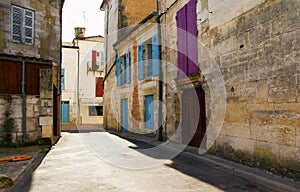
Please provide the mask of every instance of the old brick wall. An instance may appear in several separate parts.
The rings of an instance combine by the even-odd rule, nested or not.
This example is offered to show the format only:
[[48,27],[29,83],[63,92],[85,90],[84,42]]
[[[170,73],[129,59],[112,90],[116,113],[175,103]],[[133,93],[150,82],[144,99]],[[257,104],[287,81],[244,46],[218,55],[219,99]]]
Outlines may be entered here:
[[[211,151],[216,153],[241,162],[246,162],[250,165],[263,167],[269,170],[294,177],[299,177],[300,147],[299,143],[300,139],[300,96],[299,89],[300,61],[299,57],[300,33],[300,22],[299,18],[300,2],[296,0],[282,0],[266,1],[262,0],[252,1],[234,1],[234,3],[219,4],[215,1],[197,0],[199,63],[200,70],[206,69],[210,63],[209,56],[210,54],[221,70],[225,82],[226,94],[226,112],[223,126]],[[180,1],[167,13],[166,20],[167,25],[166,54],[167,61],[171,63],[177,63],[176,38],[176,22],[175,17],[176,13],[187,1]],[[180,114],[180,105],[168,104],[168,130],[175,130],[179,118],[175,116],[176,112]],[[208,121],[215,118],[214,107],[211,102],[211,89],[205,81],[202,85],[205,91],[206,99],[206,111]],[[169,83],[177,77],[176,70],[170,67],[167,74]],[[177,95],[169,93],[167,98],[174,101]],[[172,3],[167,1],[167,5]]]

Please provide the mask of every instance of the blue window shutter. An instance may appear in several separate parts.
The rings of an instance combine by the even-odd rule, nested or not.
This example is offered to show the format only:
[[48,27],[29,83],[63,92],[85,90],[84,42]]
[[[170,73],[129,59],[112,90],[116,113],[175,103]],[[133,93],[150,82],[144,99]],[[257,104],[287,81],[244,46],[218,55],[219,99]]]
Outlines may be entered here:
[[61,90],[65,90],[65,70],[63,67],[61,70]]
[[152,62],[153,71],[153,75],[158,75],[159,71],[159,49],[158,40],[158,36],[157,34],[152,37],[152,58],[153,64]]
[[131,69],[130,58],[130,53],[129,50],[126,54],[125,68],[126,72],[125,70],[126,74],[126,78],[125,81],[126,83],[130,83],[131,78],[130,73],[131,75],[130,67]]
[[117,82],[117,86],[120,86],[121,84],[121,61],[120,57],[118,57],[116,63],[116,72]]
[[144,70],[143,55],[143,44],[139,44],[138,47],[138,79],[141,80],[144,78]]
[[153,45],[149,44],[147,46],[148,53],[148,57],[147,60],[148,58],[147,72],[147,76],[152,76],[153,74],[153,66],[152,51],[152,46]]

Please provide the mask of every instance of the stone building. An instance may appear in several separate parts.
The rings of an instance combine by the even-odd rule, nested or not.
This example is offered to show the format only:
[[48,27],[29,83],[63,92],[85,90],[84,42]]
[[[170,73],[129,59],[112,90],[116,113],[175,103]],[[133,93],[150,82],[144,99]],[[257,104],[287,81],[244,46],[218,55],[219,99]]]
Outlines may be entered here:
[[66,125],[76,125],[78,122],[79,113],[78,115],[78,74],[79,52],[79,46],[74,46],[72,42],[63,42],[62,47],[61,82],[62,99],[61,104],[62,113],[61,118],[62,126],[62,130],[65,130]]
[[1,131],[2,136],[7,138],[6,142],[21,143],[34,142],[41,138],[49,138],[53,141],[55,136],[60,136],[60,67],[61,21],[62,9],[64,2],[63,0],[44,1],[22,0],[13,0],[9,1],[0,1],[0,35],[1,39],[0,48],[0,91],[1,97],[0,101],[1,113],[0,117]]
[[[106,29],[107,71],[104,82],[104,113],[105,128],[119,129],[123,123],[121,107],[123,97],[128,97],[128,130],[134,132],[136,128],[142,129],[145,121],[145,101],[139,96],[144,88],[138,76],[139,57],[138,59],[139,44],[148,40],[151,35],[157,33],[159,48],[159,72],[164,85],[160,87],[158,79],[151,79],[157,95],[154,99],[154,124],[158,124],[152,133],[170,140],[199,147],[201,153],[206,151],[253,166],[258,166],[268,170],[295,178],[300,178],[300,124],[299,61],[300,22],[299,17],[300,3],[296,0],[280,0],[268,1],[264,0],[242,1],[188,0],[178,1],[174,0],[158,1],[158,11],[154,15],[158,25],[149,25],[150,18],[144,14],[144,19],[137,21],[133,18],[126,15],[126,6],[130,6],[129,1],[108,1],[104,0],[101,7],[106,13],[107,22]],[[118,86],[118,57],[127,51],[132,52],[130,69],[131,79],[126,85]],[[119,35],[113,32],[125,26],[121,22],[124,17],[133,19],[131,24],[136,26],[126,30]],[[157,107],[158,100],[163,100],[162,108]],[[163,136],[158,129],[162,123]],[[141,10],[145,7],[136,5],[136,9]],[[159,115],[163,119],[159,123]],[[135,117],[138,112],[140,119]],[[119,49],[124,50],[121,54]],[[146,13],[151,14],[151,10]]]
[[75,37],[72,43],[63,43],[62,80],[61,78],[62,86],[62,117],[63,129],[68,129],[69,125],[85,124],[98,125],[103,123],[103,90],[102,86],[104,71],[104,38],[101,36],[95,36],[85,37],[85,28],[77,27],[75,30]]

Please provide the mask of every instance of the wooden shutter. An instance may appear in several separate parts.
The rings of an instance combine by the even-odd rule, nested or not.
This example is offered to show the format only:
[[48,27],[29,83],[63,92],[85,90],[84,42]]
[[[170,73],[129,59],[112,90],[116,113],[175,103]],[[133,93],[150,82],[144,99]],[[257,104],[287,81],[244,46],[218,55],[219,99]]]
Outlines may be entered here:
[[31,44],[33,43],[34,27],[34,13],[32,11],[24,10],[24,42],[27,43]]
[[131,79],[131,62],[130,53],[129,50],[126,54],[125,68],[126,72],[125,70],[126,76],[125,83],[130,83]]
[[118,57],[116,63],[116,72],[117,82],[117,86],[120,86],[121,84],[121,59],[122,58]]
[[187,67],[187,43],[186,32],[187,28],[186,15],[187,15],[186,10],[187,9],[185,5],[183,8],[178,11],[176,16],[177,28],[177,43],[178,61],[178,77],[183,77],[188,72]]
[[103,97],[103,90],[102,86],[103,78],[101,77],[97,77],[96,80],[96,97]]
[[12,36],[12,40],[17,42],[21,42],[22,40],[22,13],[23,13],[22,9],[14,6],[12,6],[11,13],[12,22],[11,27],[12,31],[11,32]]
[[65,70],[63,67],[61,70],[61,90],[65,90]]
[[143,54],[143,44],[139,44],[138,47],[138,79],[141,80],[144,78],[144,69]]
[[158,36],[157,34],[152,37],[152,66],[153,72],[152,70],[153,75],[158,75],[159,73],[159,47],[158,40]]
[[96,62],[97,58],[96,60],[97,55],[97,51],[93,50],[92,51],[92,71],[96,71]]
[[153,62],[152,55],[153,53],[152,48],[152,44],[147,44],[147,53],[148,51],[147,60],[148,61],[147,64],[148,62],[147,67],[147,76],[152,76],[153,74]]
[[197,28],[197,24],[196,5],[196,0],[191,0],[187,5],[187,24],[187,50],[188,62],[187,66],[188,70],[187,69],[188,75],[194,74],[198,72],[198,44],[197,33],[198,35]]

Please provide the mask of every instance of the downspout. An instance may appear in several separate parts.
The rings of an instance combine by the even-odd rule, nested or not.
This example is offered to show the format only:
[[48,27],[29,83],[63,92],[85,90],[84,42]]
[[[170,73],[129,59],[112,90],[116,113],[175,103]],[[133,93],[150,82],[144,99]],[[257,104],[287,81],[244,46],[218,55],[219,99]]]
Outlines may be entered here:
[[22,61],[22,83],[21,81],[22,89],[22,141],[23,143],[27,143],[28,141],[26,135],[26,100],[25,83],[25,68],[26,70],[25,66],[25,64],[26,66],[25,61]]
[[[80,105],[79,101],[80,103],[79,94],[80,94],[79,91],[79,82],[80,78],[79,75],[80,59],[80,47],[77,51],[77,125],[80,124],[81,124],[80,111]],[[78,45],[78,40],[77,42],[77,47]]]
[[[168,88],[167,81],[168,83],[167,75],[168,65],[167,65],[166,48],[167,42],[166,38],[167,39],[166,35],[167,35],[166,27],[167,21],[166,14],[164,14],[164,59],[165,75],[165,81],[164,79],[165,85],[165,105],[167,106],[167,100],[168,102],[167,96]],[[167,117],[166,115],[166,120],[164,126],[164,136],[166,142],[168,136],[167,135]],[[166,10],[166,0],[164,0],[164,13]],[[166,108],[165,114],[167,114],[167,107]]]
[[[107,75],[107,71],[108,57],[107,59],[108,55],[108,35],[109,19],[109,4],[107,4],[106,11],[106,23],[105,40],[105,78]],[[105,114],[106,114],[105,108],[107,107],[104,107],[103,110],[105,117],[105,127],[103,128],[107,128],[107,118]],[[105,81],[103,81],[103,91],[105,86]],[[103,100],[104,101],[105,99],[105,93],[104,91]],[[104,122],[103,123],[104,125]]]
[[161,29],[159,15],[159,0],[156,0],[156,18],[158,38],[159,57],[158,63],[159,67],[158,92],[159,101],[158,104],[158,141],[163,141],[163,133],[162,116],[162,111],[163,93],[163,81],[162,83],[163,78],[161,62]]

